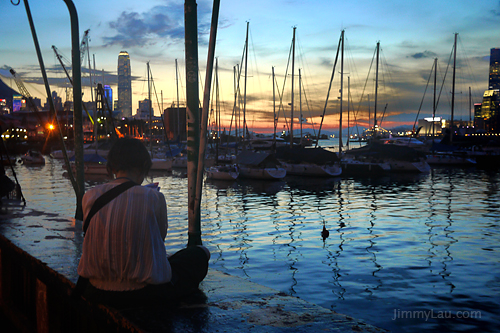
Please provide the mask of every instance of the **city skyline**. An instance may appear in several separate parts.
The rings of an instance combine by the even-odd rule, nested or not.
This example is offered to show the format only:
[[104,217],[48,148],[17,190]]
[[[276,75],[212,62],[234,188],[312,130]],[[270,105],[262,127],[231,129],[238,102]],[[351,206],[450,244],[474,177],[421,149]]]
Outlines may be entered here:
[[[272,67],[276,74],[277,88],[282,89],[292,40],[292,27],[296,27],[295,100],[295,122],[299,113],[298,69],[301,69],[303,88],[302,100],[305,119],[317,126],[324,108],[341,30],[345,29],[346,49],[344,88],[346,93],[349,76],[352,99],[351,110],[357,110],[357,120],[365,125],[368,114],[367,98],[369,94],[373,109],[373,89],[368,87],[374,79],[368,77],[374,51],[377,41],[381,46],[381,74],[377,107],[384,116],[382,126],[390,128],[399,124],[412,125],[416,117],[423,118],[431,113],[432,87],[426,87],[434,59],[438,58],[441,77],[446,73],[453,45],[454,33],[458,33],[456,119],[469,117],[467,90],[472,87],[473,103],[477,103],[488,88],[489,54],[491,48],[500,47],[497,36],[500,26],[500,1],[460,1],[451,7],[447,1],[422,1],[417,4],[387,0],[377,5],[367,1],[359,1],[349,4],[340,4],[327,1],[309,1],[305,3],[294,1],[241,1],[237,3],[221,3],[216,47],[219,69],[220,94],[226,119],[231,114],[234,102],[233,83],[233,67],[241,64],[246,32],[246,21],[250,22],[246,109],[248,127],[259,129],[272,126],[273,111]],[[132,71],[132,114],[136,112],[139,101],[147,98],[146,63],[150,61],[157,94],[164,97],[152,97],[157,116],[160,104],[165,108],[176,102],[175,58],[179,63],[181,105],[184,98],[184,52],[183,1],[151,1],[139,4],[111,1],[94,6],[94,1],[75,1],[80,20],[80,32],[90,29],[90,55],[95,55],[98,78],[117,91],[116,59],[121,50],[129,52]],[[36,86],[41,80],[23,2],[18,7],[4,3],[0,5],[8,25],[3,26],[0,41],[6,47],[0,63],[0,74],[8,80],[8,67],[15,68],[33,90],[32,94],[43,99],[43,89]],[[70,59],[69,15],[63,2],[53,1],[49,13],[42,4],[30,3],[50,79],[52,90],[59,91],[67,84],[62,72],[52,58],[50,47],[54,44]],[[212,1],[198,1],[200,96],[203,92]],[[326,114],[324,128],[338,128],[339,67],[337,67]],[[449,113],[450,88],[446,82],[438,111],[445,118]],[[289,116],[290,87],[287,79],[282,102]],[[83,77],[84,101],[88,95],[88,77]],[[343,111],[347,111],[347,99],[344,94]],[[88,66],[83,66],[84,73],[88,72]],[[347,117],[344,113],[344,127]]]

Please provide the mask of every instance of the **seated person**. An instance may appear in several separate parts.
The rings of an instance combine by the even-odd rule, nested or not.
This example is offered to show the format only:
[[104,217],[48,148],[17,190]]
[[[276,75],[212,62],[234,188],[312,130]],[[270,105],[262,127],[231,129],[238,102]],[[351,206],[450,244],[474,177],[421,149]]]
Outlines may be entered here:
[[78,274],[89,281],[83,293],[84,298],[115,306],[119,306],[144,301],[149,304],[153,301],[162,302],[173,302],[198,289],[199,284],[207,274],[210,252],[204,246],[194,246],[183,249],[167,258],[164,242],[167,234],[167,208],[164,195],[154,188],[141,185],[152,164],[149,153],[141,141],[129,138],[123,138],[116,141],[108,153],[107,168],[116,178],[108,183],[96,186],[85,193],[82,203],[85,218],[88,215],[96,199],[112,188],[122,183],[132,181],[137,185],[126,190],[101,208],[89,221],[83,244],[82,255],[78,268]]

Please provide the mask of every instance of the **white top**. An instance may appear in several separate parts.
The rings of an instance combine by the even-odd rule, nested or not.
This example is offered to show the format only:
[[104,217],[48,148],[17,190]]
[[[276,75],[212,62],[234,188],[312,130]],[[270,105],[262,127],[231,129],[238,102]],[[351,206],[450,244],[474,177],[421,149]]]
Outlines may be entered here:
[[[98,211],[92,218],[83,243],[82,255],[78,268],[78,274],[83,277],[89,278],[90,283],[97,289],[119,291],[140,289],[148,284],[159,284],[169,282],[171,278],[171,268],[167,258],[164,242],[168,229],[166,201],[163,194],[156,190],[142,186],[134,186],[118,196]],[[83,198],[83,212],[86,217],[96,199],[119,183],[112,182],[97,186],[86,192]]]

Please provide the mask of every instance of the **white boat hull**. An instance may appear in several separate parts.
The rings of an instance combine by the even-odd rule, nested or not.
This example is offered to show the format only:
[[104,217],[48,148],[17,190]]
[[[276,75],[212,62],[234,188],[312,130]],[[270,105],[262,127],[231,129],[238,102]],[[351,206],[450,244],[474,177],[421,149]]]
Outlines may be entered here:
[[173,161],[169,159],[170,160],[157,158],[152,158],[152,163],[151,170],[156,171],[168,171],[172,170],[173,165]]
[[430,154],[432,155],[427,155],[427,162],[432,165],[450,165],[448,166],[457,165],[469,165],[471,166],[476,164],[476,160],[473,160],[475,159],[464,156],[458,156],[450,154]]
[[392,172],[407,172],[426,173],[430,172],[430,166],[425,160],[417,161],[419,162],[402,161],[394,160],[396,161],[391,161],[389,162],[390,166]]
[[[84,174],[89,175],[108,175],[108,172],[105,164],[91,163],[84,163]],[[74,163],[73,164],[72,162],[71,167],[74,174],[76,171],[76,167]]]
[[234,167],[222,166],[214,166],[205,169],[206,173],[208,179],[219,180],[233,180],[237,179],[239,175],[239,171]]
[[289,175],[307,176],[326,177],[339,176],[342,172],[341,166],[337,164],[329,165],[321,165],[309,163],[296,163],[298,164],[290,163],[281,163],[286,170],[286,174]]
[[348,174],[357,174],[364,175],[368,176],[374,174],[386,173],[391,171],[391,167],[389,163],[383,162],[373,162],[357,160],[349,158],[342,161],[342,169],[343,173]]
[[286,175],[286,169],[279,167],[268,168],[264,168],[244,166],[240,165],[239,167],[240,171],[240,176],[246,178],[259,179],[263,179],[263,180],[267,179],[271,180],[272,179],[283,179]]

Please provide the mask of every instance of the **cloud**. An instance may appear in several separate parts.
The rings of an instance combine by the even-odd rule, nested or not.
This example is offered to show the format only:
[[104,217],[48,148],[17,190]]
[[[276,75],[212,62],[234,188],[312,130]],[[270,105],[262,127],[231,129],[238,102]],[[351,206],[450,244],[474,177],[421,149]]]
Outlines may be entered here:
[[[124,11],[116,20],[108,23],[110,29],[117,33],[113,36],[103,37],[105,47],[106,46],[118,45],[124,48],[152,46],[160,42],[166,42],[183,43],[184,35],[184,7],[177,4],[169,4],[155,7],[144,13]],[[210,20],[211,8],[204,4],[198,4],[198,19],[199,23],[198,30],[201,35],[205,35],[209,34],[210,28]]]
[[496,9],[492,9],[492,12],[494,16],[500,16],[500,1],[498,1],[497,4]]
[[425,50],[427,51],[416,53],[415,54],[408,56],[415,59],[433,58],[436,58],[437,56],[437,54],[433,52],[429,51]]

